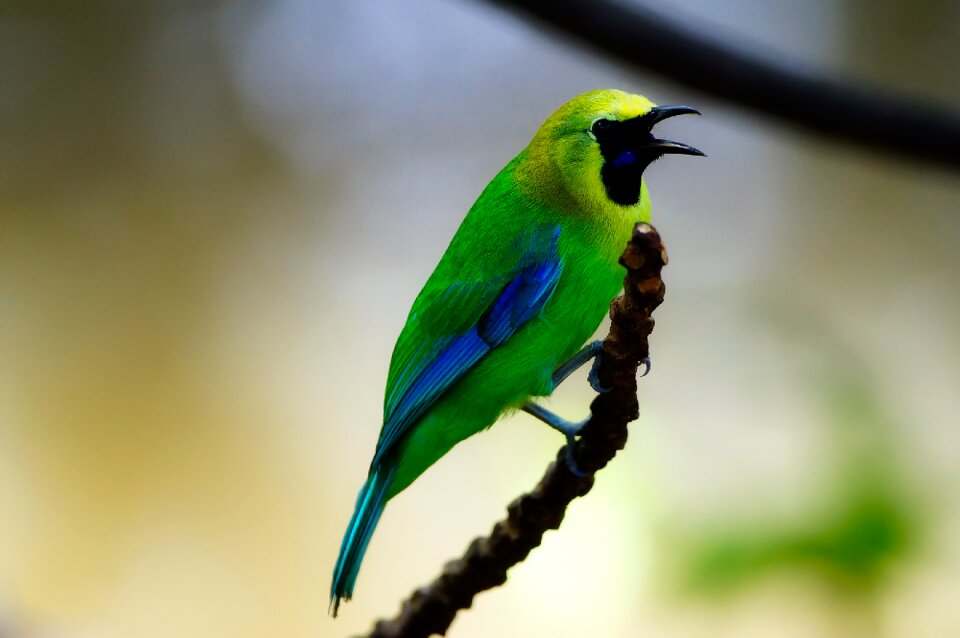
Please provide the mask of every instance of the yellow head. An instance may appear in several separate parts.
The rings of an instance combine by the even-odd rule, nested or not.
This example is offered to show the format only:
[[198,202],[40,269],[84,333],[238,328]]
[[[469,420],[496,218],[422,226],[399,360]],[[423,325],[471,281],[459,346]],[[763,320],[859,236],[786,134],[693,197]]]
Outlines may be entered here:
[[529,193],[566,208],[572,207],[583,213],[603,213],[613,210],[629,213],[631,208],[637,209],[636,219],[647,218],[648,204],[642,177],[647,165],[666,154],[704,155],[700,151],[684,144],[655,138],[651,131],[654,124],[671,116],[699,112],[686,106],[657,106],[646,98],[616,90],[608,89],[583,94],[563,105],[541,126],[517,165],[518,183]]

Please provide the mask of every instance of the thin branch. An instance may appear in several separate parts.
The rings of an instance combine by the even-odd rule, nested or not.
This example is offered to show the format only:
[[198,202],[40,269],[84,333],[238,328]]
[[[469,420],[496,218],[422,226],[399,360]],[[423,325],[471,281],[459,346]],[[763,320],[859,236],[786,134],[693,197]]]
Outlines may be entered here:
[[648,337],[655,325],[650,313],[663,301],[664,287],[659,273],[668,260],[659,235],[652,226],[640,222],[634,229],[633,236],[619,262],[628,270],[624,282],[625,293],[611,303],[612,326],[604,343],[598,372],[600,383],[611,390],[597,396],[591,405],[591,416],[573,450],[579,467],[590,474],[578,478],[569,471],[562,448],[534,490],[521,496],[508,506],[506,518],[495,525],[488,537],[474,539],[462,557],[448,563],[440,576],[428,585],[415,591],[403,604],[397,618],[378,622],[369,638],[416,638],[445,633],[460,609],[470,608],[475,594],[504,584],[509,568],[522,561],[539,544],[545,531],[559,528],[567,506],[574,498],[585,495],[593,486],[593,474],[605,466],[626,443],[628,423],[638,417],[636,373],[640,362],[648,356]]
[[905,158],[922,160],[960,169],[960,112],[922,102],[884,90],[868,87],[847,79],[832,79],[803,68],[757,57],[721,40],[705,37],[640,7],[611,0],[489,0],[493,3],[525,13],[640,70],[657,73],[668,79],[748,109],[758,111],[815,134]]

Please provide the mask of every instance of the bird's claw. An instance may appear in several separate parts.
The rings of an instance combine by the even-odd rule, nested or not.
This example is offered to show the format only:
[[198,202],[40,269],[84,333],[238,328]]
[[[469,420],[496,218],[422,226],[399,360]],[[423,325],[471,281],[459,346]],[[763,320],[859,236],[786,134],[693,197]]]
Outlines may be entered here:
[[583,478],[588,476],[591,473],[581,470],[577,462],[574,453],[574,447],[576,440],[573,434],[567,434],[567,444],[564,448],[564,456],[569,471],[575,476],[579,478]]
[[599,380],[599,369],[602,353],[598,352],[594,358],[588,377],[588,381],[593,390],[601,394],[609,392],[612,388],[603,386]]
[[644,366],[644,370],[640,377],[641,378],[647,376],[651,369],[651,360],[650,356],[646,356],[640,363]]

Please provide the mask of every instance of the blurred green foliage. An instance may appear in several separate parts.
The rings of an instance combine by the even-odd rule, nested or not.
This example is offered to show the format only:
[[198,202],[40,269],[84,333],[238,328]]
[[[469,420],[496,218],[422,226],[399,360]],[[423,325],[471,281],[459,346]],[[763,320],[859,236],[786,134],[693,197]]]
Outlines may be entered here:
[[830,586],[842,587],[849,594],[876,592],[885,585],[897,562],[920,548],[926,519],[923,509],[911,498],[912,488],[897,463],[895,441],[899,425],[886,409],[867,368],[832,338],[826,326],[805,326],[805,331],[794,331],[797,321],[779,316],[779,332],[787,337],[816,334],[821,340],[806,345],[822,351],[814,378],[815,396],[821,397],[822,424],[827,438],[825,465],[830,468],[826,486],[816,491],[819,499],[798,523],[790,524],[763,518],[746,525],[719,524],[690,538],[690,548],[681,579],[688,592],[709,596],[738,591],[770,576],[806,572]]

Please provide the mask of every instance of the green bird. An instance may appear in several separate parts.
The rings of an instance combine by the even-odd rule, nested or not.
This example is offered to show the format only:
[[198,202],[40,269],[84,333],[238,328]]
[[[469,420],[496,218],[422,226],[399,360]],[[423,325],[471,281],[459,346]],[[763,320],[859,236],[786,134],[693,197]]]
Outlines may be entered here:
[[[686,106],[657,106],[644,97],[615,90],[601,90],[580,95],[558,109],[539,129],[528,146],[496,175],[470,209],[438,265],[416,299],[394,349],[387,379],[382,427],[370,468],[341,545],[331,584],[331,610],[335,617],[341,600],[351,599],[362,559],[386,503],[459,442],[489,427],[506,413],[522,409],[564,433],[570,442],[582,424],[565,421],[531,401],[550,394],[568,375],[599,354],[599,341],[583,346],[597,328],[622,285],[623,272],[617,261],[635,223],[650,221],[650,205],[642,174],[649,164],[666,154],[704,155],[701,151],[681,143],[655,138],[650,129],[666,117],[699,112]],[[566,461],[572,472],[580,473],[570,453]],[[603,392],[592,372],[591,385]]]

